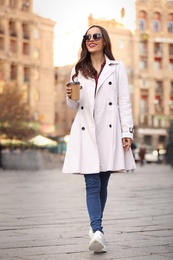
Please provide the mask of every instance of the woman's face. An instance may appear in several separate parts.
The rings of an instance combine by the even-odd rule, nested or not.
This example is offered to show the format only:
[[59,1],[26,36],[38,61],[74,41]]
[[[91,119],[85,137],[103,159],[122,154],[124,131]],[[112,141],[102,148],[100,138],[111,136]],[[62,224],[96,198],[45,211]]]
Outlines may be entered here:
[[101,32],[99,28],[95,27],[92,28],[87,31],[87,32],[85,37],[84,37],[87,49],[90,53],[92,53],[103,52],[104,44],[104,40]]

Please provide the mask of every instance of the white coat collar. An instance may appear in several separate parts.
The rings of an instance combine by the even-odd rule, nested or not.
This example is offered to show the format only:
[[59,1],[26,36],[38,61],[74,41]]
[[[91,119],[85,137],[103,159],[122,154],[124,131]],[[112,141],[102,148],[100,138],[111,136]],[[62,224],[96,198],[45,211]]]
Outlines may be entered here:
[[105,54],[106,64],[110,65],[109,66],[118,64],[119,62],[115,60],[110,60]]
[[97,93],[99,89],[107,78],[113,73],[115,72],[115,65],[119,64],[119,62],[114,60],[110,60],[105,54],[106,63],[100,75],[98,81],[97,90],[96,94]]

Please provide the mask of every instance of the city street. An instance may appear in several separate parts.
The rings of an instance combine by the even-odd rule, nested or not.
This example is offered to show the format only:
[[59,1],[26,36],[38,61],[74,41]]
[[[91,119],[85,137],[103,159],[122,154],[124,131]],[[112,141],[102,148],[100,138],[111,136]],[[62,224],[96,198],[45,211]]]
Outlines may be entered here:
[[56,169],[37,171],[0,171],[0,259],[7,260],[85,260],[89,259],[102,260],[116,260],[120,259],[137,260],[166,260],[173,259],[173,171],[168,165],[152,164],[147,164],[142,167],[138,165],[137,169],[133,172],[113,174],[110,179],[108,199],[103,222],[106,241],[107,241],[108,251],[106,254],[94,254],[88,250],[89,236],[88,238],[89,224],[89,220],[86,208],[84,179],[83,176],[61,174],[62,165],[60,163]]

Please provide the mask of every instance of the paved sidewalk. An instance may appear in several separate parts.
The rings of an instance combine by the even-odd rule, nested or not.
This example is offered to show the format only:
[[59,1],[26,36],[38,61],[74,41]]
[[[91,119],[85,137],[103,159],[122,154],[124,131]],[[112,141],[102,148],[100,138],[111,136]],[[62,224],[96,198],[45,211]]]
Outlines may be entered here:
[[0,260],[84,260],[91,259],[98,260],[116,260],[120,259],[135,260],[165,260],[173,259],[173,172],[169,166],[153,164],[151,165],[139,166],[134,173],[130,172],[125,174],[116,174],[112,175],[110,181],[108,199],[104,219],[104,227],[108,250],[107,254],[94,254],[88,250],[89,237],[88,239],[89,221],[85,203],[85,189],[83,176],[66,175],[61,173],[61,165],[53,170],[27,172],[19,171],[0,171]]

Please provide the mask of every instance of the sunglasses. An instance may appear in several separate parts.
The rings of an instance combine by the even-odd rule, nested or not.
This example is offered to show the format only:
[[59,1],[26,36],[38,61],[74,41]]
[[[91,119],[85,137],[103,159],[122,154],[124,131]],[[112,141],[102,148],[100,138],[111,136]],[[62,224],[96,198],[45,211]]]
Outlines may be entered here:
[[83,37],[85,41],[90,41],[92,37],[94,39],[92,40],[98,41],[102,38],[102,34],[100,33],[96,33],[92,35],[90,34],[85,34]]

